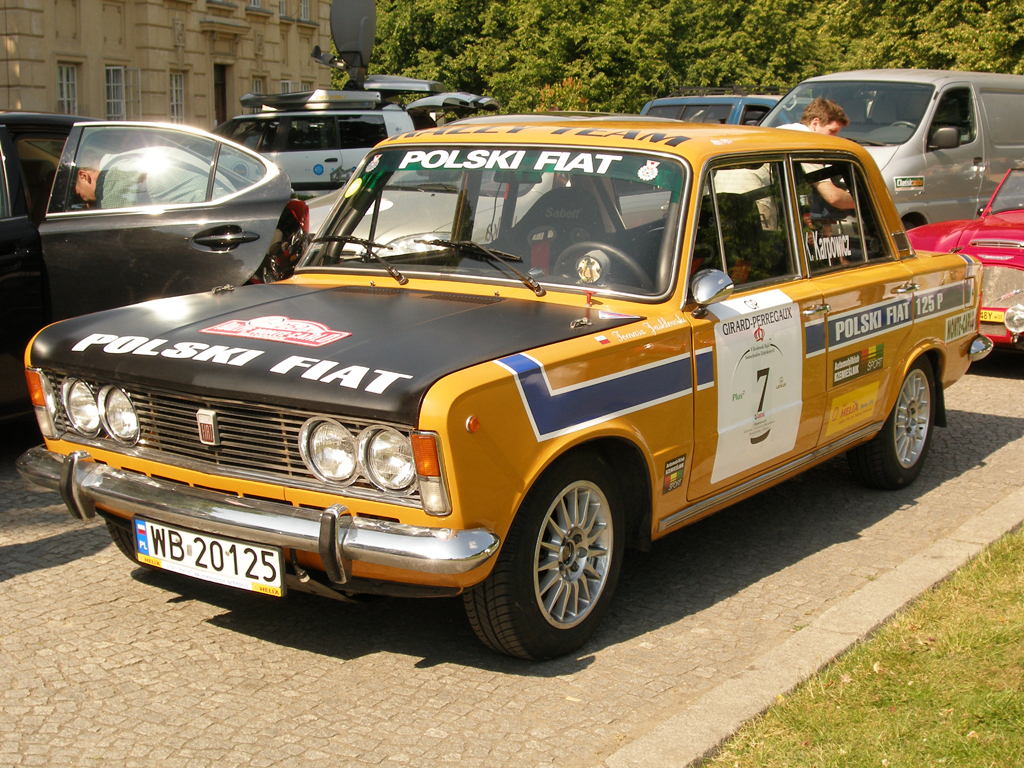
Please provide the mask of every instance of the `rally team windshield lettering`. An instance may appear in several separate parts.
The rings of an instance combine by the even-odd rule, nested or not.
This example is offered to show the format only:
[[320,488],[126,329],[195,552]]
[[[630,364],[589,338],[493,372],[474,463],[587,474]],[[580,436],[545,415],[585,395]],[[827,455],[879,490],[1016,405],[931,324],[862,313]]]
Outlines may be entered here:
[[346,189],[342,207],[309,250],[301,268],[330,268],[377,273],[400,282],[405,277],[438,277],[471,280],[523,282],[515,270],[547,289],[606,291],[654,297],[669,291],[675,271],[680,210],[687,173],[682,164],[664,157],[609,149],[446,146],[406,147],[372,153]]

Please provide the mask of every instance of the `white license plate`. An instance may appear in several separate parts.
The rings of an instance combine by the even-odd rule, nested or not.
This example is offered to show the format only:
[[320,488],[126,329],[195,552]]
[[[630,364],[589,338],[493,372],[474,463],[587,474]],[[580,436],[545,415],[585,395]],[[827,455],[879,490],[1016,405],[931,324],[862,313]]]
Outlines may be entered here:
[[140,518],[134,518],[134,531],[136,555],[139,562],[199,579],[279,597],[284,595],[283,566],[283,555],[280,549],[220,537],[165,525]]

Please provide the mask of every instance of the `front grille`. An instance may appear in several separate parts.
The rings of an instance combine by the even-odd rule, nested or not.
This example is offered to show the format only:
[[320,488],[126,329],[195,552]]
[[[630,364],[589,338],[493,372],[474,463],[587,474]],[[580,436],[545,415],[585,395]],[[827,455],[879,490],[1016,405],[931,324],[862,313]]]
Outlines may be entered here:
[[1024,271],[1008,267],[990,265],[986,264],[983,269],[983,306],[993,308],[1008,308],[1019,303],[1024,303]]
[[[57,400],[56,427],[74,441],[167,464],[236,478],[277,483],[293,487],[391,502],[409,506],[419,506],[419,493],[415,483],[410,491],[400,493],[381,491],[362,476],[349,486],[334,485],[323,482],[307,468],[300,455],[298,437],[302,424],[318,413],[214,398],[201,398],[170,391],[148,390],[122,385],[135,407],[139,419],[140,438],[136,445],[128,447],[104,436],[90,439],[75,434],[64,410],[60,395],[66,374],[46,371]],[[208,446],[200,443],[196,414],[199,409],[215,410],[217,415],[220,446]],[[371,422],[330,416],[356,435]],[[75,377],[85,380],[96,392],[108,382],[85,377]],[[389,424],[408,436],[409,429]]]

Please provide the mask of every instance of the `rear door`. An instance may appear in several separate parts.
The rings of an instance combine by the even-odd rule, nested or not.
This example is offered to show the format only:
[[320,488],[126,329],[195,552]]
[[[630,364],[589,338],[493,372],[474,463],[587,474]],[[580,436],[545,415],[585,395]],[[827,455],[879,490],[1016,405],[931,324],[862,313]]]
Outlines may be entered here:
[[155,298],[208,290],[216,286],[244,284],[260,267],[290,193],[290,182],[276,167],[257,154],[194,129],[119,122],[78,124],[68,138],[40,232],[49,280],[54,320]]
[[910,270],[898,260],[884,231],[862,169],[853,162],[824,158],[820,160],[800,158],[793,162],[803,255],[814,284],[822,296],[821,317],[824,322],[826,410],[818,441],[820,446],[856,436],[886,417],[885,401],[890,379],[899,373],[894,364],[904,358],[902,347],[913,322],[913,293],[915,287]]

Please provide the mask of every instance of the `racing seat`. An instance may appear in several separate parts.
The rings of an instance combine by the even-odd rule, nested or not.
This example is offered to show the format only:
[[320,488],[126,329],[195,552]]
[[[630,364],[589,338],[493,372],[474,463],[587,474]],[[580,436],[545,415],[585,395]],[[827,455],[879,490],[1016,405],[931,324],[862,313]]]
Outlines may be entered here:
[[560,187],[549,191],[542,196],[511,229],[506,247],[514,253],[522,254],[529,269],[541,269],[548,274],[561,253],[570,246],[580,242],[606,240],[606,234],[597,202],[592,193],[588,190],[577,187]]

